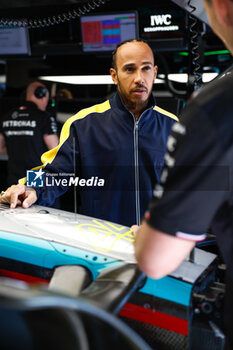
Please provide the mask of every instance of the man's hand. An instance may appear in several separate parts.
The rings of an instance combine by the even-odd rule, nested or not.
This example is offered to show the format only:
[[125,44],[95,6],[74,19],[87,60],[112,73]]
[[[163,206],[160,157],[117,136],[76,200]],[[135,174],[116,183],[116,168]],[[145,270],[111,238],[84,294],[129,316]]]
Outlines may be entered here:
[[0,195],[0,203],[5,203],[10,205],[10,208],[14,209],[17,205],[22,205],[23,208],[27,208],[37,201],[37,196],[36,191],[32,188],[28,188],[24,185],[20,184],[16,185],[13,185]]
[[131,227],[131,231],[132,230],[135,237],[136,237],[138,229],[139,229],[139,226],[137,225],[132,225]]

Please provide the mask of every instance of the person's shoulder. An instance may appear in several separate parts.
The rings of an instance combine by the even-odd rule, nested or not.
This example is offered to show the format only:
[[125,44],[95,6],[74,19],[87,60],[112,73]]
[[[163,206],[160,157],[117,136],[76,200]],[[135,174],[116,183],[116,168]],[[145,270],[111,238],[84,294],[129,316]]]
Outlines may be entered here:
[[198,126],[198,125],[203,127],[203,125],[211,127],[208,123],[215,126],[215,128],[220,128],[225,130],[229,129],[233,122],[232,115],[232,97],[233,81],[233,77],[232,72],[223,76],[218,77],[194,93],[182,112],[181,119],[182,124],[185,124],[190,127],[195,125]]
[[230,71],[216,78],[198,91],[196,95],[194,95],[196,102],[197,100],[199,104],[208,104],[209,101],[213,106],[215,104],[222,103],[225,101],[229,101],[229,97],[233,96],[232,95],[233,83],[233,70],[230,70]]
[[48,121],[49,121],[51,115],[52,114],[47,111],[43,111],[37,108],[38,109],[29,109],[30,118],[36,119],[39,124],[43,124],[47,122]]
[[53,115],[51,113],[46,110],[44,111],[38,109],[38,115],[40,115],[45,118],[51,117]]
[[153,108],[153,110],[157,111],[161,116],[166,118],[166,117],[176,121],[179,121],[178,117],[175,114],[171,113],[168,111],[156,105]]
[[110,109],[111,109],[111,106],[109,100],[105,101],[105,102],[98,104],[92,106],[81,110],[76,114],[68,119],[68,121],[70,124],[76,121],[78,121],[92,115],[100,115]]

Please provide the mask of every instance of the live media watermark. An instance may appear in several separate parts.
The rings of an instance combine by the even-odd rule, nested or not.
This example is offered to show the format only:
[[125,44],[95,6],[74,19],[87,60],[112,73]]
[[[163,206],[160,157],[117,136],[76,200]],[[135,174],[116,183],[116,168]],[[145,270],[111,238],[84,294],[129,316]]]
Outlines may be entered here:
[[97,176],[92,176],[86,179],[78,177],[73,174],[61,173],[54,173],[56,174],[49,173],[45,173],[42,168],[39,170],[28,170],[26,177],[26,183],[27,187],[39,188],[44,187],[53,187],[57,186],[68,187],[72,186],[89,187],[103,187],[105,183],[105,180],[100,178]]
[[[140,192],[144,191],[148,191],[152,192],[156,184],[162,186],[166,181],[166,191],[183,191],[187,192],[200,191],[232,191],[233,181],[232,183],[231,168],[227,166],[201,166],[197,165],[179,166],[175,166],[165,173],[160,163],[155,166],[140,166],[136,168],[134,165],[128,166],[104,166],[96,169],[96,166],[85,167],[83,172],[85,175],[76,176],[74,173],[50,173],[46,172],[42,169],[38,170],[27,170],[27,186],[37,188],[45,187],[52,190],[58,186],[63,187],[76,186],[83,190],[91,190],[89,189],[112,191],[137,191],[135,179],[135,171],[137,171],[140,185],[139,188]],[[169,177],[169,171],[173,172],[174,177]],[[180,178],[184,179],[181,182]],[[161,172],[162,174],[160,179]]]

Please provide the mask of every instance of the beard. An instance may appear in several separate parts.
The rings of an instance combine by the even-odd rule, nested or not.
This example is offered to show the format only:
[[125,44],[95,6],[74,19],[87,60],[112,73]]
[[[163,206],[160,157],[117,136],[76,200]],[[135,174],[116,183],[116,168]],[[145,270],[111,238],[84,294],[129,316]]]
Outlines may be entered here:
[[[131,110],[139,109],[142,110],[144,109],[145,110],[148,105],[149,99],[151,95],[153,86],[153,84],[152,84],[150,89],[149,89],[142,84],[140,84],[136,85],[134,89],[133,89],[128,92],[123,88],[118,76],[118,89],[120,93],[122,99],[126,106]],[[131,94],[135,89],[139,89],[137,88],[143,88],[146,90],[147,94],[147,98],[145,99],[132,99]]]

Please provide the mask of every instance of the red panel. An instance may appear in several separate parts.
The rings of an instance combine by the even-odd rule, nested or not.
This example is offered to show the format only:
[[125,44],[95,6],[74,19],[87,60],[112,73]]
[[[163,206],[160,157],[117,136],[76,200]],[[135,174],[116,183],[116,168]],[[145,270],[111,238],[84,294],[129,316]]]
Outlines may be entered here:
[[83,39],[84,44],[93,43],[102,43],[102,33],[101,22],[97,21],[92,21],[90,22],[86,22],[82,23],[82,27]]
[[0,269],[0,276],[8,277],[14,279],[24,281],[28,283],[44,283],[48,284],[49,282],[48,280],[32,276],[19,273],[2,269]]
[[120,25],[118,24],[103,24],[102,27],[102,29],[120,29]]
[[188,321],[154,310],[147,309],[140,306],[134,305],[135,304],[126,303],[122,310],[119,312],[120,316],[122,316],[139,321],[156,326],[157,327],[173,331],[180,334],[187,336],[188,334]]

